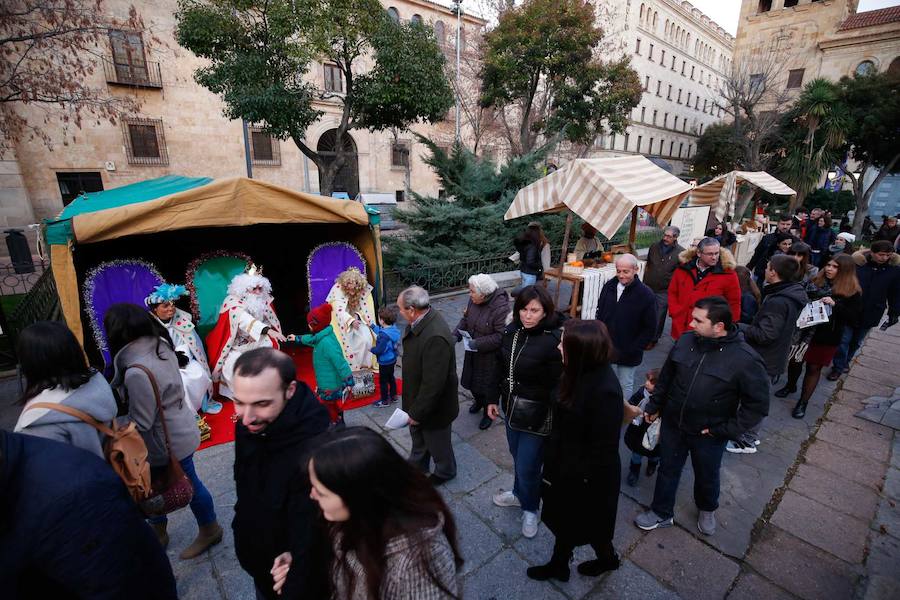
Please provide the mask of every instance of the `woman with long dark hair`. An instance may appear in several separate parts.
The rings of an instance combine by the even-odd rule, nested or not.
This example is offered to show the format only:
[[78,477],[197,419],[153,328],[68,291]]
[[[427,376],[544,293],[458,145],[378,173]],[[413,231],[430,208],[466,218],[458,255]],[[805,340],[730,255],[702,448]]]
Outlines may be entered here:
[[[822,369],[831,363],[840,343],[843,331],[845,326],[854,326],[858,321],[862,311],[861,288],[856,273],[856,264],[850,256],[843,254],[831,258],[812,282],[818,290],[815,298],[832,307],[832,313],[828,322],[815,326],[815,330],[802,358],[807,365],[800,398],[792,412],[793,417],[799,419],[804,417],[808,403],[818,384]],[[795,361],[790,361],[788,367],[788,379],[786,385],[775,393],[776,397],[785,397],[795,392],[802,365]]]
[[741,294],[741,315],[740,322],[745,323],[750,323],[758,310],[761,299],[761,294],[759,288],[752,278],[752,274],[748,268],[744,266],[738,266],[734,268],[740,284]]
[[544,266],[542,260],[543,234],[540,228],[528,226],[514,241],[514,245],[519,255],[520,274],[523,288],[534,284],[543,277]]
[[821,260],[823,255],[828,252],[828,248],[835,242],[836,235],[832,228],[832,223],[830,217],[826,216],[820,216],[816,221],[815,227],[811,227],[808,231],[806,241],[809,245],[811,249],[811,263],[817,267],[821,266]]
[[[328,433],[310,456],[307,467],[312,489],[311,496],[319,505],[330,535],[332,550],[330,570],[333,600],[433,600],[461,597],[457,573],[463,562],[458,548],[456,528],[452,514],[440,495],[421,472],[400,456],[382,436],[365,427],[353,427]],[[273,571],[276,592],[280,590],[290,567],[290,558],[282,555],[276,559]]]
[[[499,491],[492,499],[495,505],[503,507],[522,507],[522,534],[531,539],[537,532],[544,444],[551,423],[555,393],[562,370],[562,362],[559,348],[560,328],[563,317],[557,313],[552,299],[544,287],[528,286],[521,290],[514,303],[512,323],[506,327],[501,345],[501,372],[504,378],[500,385],[500,402],[506,422],[506,435],[510,451],[513,457],[515,477],[513,491]],[[493,420],[499,416],[501,410],[495,400],[488,405],[488,417]]]
[[805,288],[809,288],[809,284],[819,274],[819,268],[811,263],[811,248],[807,243],[797,241],[793,243],[788,250],[787,254],[796,258],[800,263],[800,269],[799,273],[801,278],[800,282]]
[[538,580],[554,579],[565,581],[569,579],[569,561],[576,546],[591,544],[597,558],[578,564],[578,573],[593,577],[618,568],[619,558],[612,544],[620,484],[619,437],[623,415],[623,394],[617,378],[610,365],[613,347],[606,325],[596,320],[572,320],[565,324],[560,346],[564,366],[557,410],[551,435],[547,443],[543,472],[544,481],[542,519],[556,538],[550,563],[527,569],[528,577]]
[[[170,451],[192,483],[194,491],[190,506],[199,526],[198,537],[180,555],[181,559],[195,558],[211,546],[221,542],[223,531],[217,522],[212,497],[196,473],[192,456],[201,441],[194,411],[185,400],[183,384],[176,355],[170,344],[162,338],[147,311],[133,304],[121,303],[110,306],[104,317],[104,325],[114,366],[112,385],[128,403],[128,416],[136,425],[147,447],[151,472],[168,467]],[[149,519],[163,547],[168,545],[167,520],[164,516]],[[164,433],[157,402],[161,405],[168,434],[168,443]]]
[[103,457],[102,436],[96,429],[78,417],[59,410],[33,406],[38,403],[51,404],[78,410],[103,423],[109,423],[116,415],[117,407],[111,388],[102,375],[88,366],[82,349],[74,335],[62,322],[41,321],[25,327],[17,339],[16,350],[22,374],[26,380],[26,389],[20,400],[25,405],[14,430],[19,433],[34,435],[70,444]]

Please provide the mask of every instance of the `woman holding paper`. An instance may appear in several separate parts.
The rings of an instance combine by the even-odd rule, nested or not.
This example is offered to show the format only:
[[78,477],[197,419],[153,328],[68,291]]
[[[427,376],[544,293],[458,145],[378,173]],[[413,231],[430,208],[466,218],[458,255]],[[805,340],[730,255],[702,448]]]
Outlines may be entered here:
[[[818,290],[817,296],[820,303],[832,307],[828,322],[817,325],[803,357],[806,369],[800,398],[792,412],[793,417],[799,419],[804,417],[808,403],[818,384],[822,369],[830,364],[837,350],[845,326],[854,326],[857,322],[862,310],[860,285],[856,275],[856,265],[850,256],[842,254],[831,258],[812,282]],[[775,393],[776,397],[786,397],[795,391],[801,368],[800,364],[790,361],[788,372],[788,380],[786,386]]]
[[501,491],[493,496],[493,504],[503,507],[522,507],[522,534],[531,539],[537,532],[544,444],[553,420],[553,405],[562,368],[561,354],[558,347],[561,335],[560,327],[563,317],[557,313],[552,298],[543,286],[527,286],[520,291],[514,303],[513,321],[505,330],[501,345],[501,372],[505,378],[500,383],[501,409],[494,398],[488,406],[488,416],[495,420],[502,410],[506,423],[506,435],[510,451],[513,457],[515,477],[513,491]]
[[487,405],[497,402],[501,377],[499,353],[507,318],[509,314],[509,299],[506,291],[498,289],[498,285],[488,274],[479,274],[469,277],[469,303],[455,330],[457,341],[463,341],[465,349],[465,355],[460,385],[472,393],[474,401],[468,410],[472,415],[484,410],[479,426],[483,430],[488,428],[493,421],[487,416]]

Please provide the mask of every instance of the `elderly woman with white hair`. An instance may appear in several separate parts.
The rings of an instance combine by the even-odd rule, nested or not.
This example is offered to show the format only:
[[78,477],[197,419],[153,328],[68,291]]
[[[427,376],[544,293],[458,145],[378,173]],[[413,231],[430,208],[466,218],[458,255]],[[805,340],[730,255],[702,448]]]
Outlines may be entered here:
[[487,415],[487,404],[496,403],[499,395],[499,384],[502,377],[498,355],[510,311],[509,297],[505,291],[498,289],[498,285],[488,274],[475,274],[468,279],[470,301],[454,332],[458,341],[462,341],[466,350],[460,385],[472,393],[474,400],[468,411],[473,414],[483,412],[479,427],[483,430],[491,426],[492,421]]

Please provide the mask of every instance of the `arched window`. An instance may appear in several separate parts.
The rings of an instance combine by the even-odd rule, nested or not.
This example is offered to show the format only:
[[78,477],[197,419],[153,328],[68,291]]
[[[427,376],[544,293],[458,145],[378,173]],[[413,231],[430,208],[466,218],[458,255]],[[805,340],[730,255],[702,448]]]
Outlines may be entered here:
[[410,20],[411,24],[421,25],[422,23],[422,19],[421,15],[417,14],[413,14]]
[[645,17],[645,5],[641,3],[640,10],[640,15],[639,19],[642,25]]
[[887,71],[888,74],[894,76],[900,76],[900,55],[899,57],[894,58],[890,64]]
[[652,25],[654,31],[658,25],[658,13],[654,11]]
[[664,27],[664,36],[669,39],[670,33],[670,20],[666,19]]
[[875,63],[870,60],[866,60],[859,63],[855,70],[855,73],[860,76],[869,75],[876,71]]
[[434,31],[435,37],[439,45],[444,45],[446,42],[446,32],[444,23],[440,20],[434,21]]
[[396,8],[390,6],[387,10],[388,14],[392,21],[396,22],[394,23],[399,23],[400,19],[399,14]]

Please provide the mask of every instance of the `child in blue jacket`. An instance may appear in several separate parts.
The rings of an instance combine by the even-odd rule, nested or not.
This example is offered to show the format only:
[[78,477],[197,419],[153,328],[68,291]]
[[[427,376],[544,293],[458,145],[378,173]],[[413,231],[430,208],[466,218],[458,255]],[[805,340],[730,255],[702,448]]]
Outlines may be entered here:
[[372,326],[373,331],[376,335],[375,346],[370,350],[377,358],[379,366],[379,374],[381,397],[374,405],[378,407],[386,407],[396,401],[397,395],[397,386],[394,372],[401,335],[400,331],[395,325],[399,312],[396,305],[389,305],[381,308],[378,312],[378,318],[380,326]]

